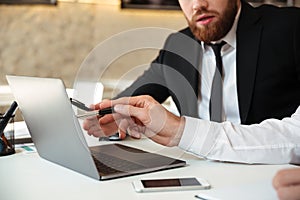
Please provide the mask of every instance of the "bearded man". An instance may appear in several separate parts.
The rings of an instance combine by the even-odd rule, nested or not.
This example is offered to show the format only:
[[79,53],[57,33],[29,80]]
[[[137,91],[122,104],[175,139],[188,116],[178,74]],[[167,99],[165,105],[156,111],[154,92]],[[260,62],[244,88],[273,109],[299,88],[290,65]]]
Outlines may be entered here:
[[[89,134],[97,137],[110,135],[118,130],[122,139],[126,132],[137,138],[144,134],[154,141],[167,146],[177,146],[196,155],[207,159],[249,163],[300,163],[300,31],[300,9],[294,7],[287,8],[264,5],[255,8],[243,0],[178,0],[188,23],[189,27],[169,36],[163,48],[148,70],[141,76],[128,88],[117,96],[123,98],[112,101],[106,101],[95,105],[95,110],[117,104],[115,111],[119,114],[109,115],[99,118],[85,120],[84,127]],[[171,96],[179,110],[180,116],[176,116],[164,110],[160,104]],[[127,112],[119,108],[126,103]],[[216,87],[215,83],[221,80],[221,87]],[[218,121],[212,118],[217,113]]]

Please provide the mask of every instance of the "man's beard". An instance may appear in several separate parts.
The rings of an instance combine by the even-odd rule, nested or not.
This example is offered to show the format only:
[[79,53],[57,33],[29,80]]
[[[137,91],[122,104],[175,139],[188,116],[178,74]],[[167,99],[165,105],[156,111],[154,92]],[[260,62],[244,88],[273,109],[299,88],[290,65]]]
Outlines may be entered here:
[[232,1],[230,0],[228,5],[222,16],[219,16],[220,20],[214,23],[209,23],[208,25],[204,25],[200,27],[196,27],[196,18],[201,14],[206,13],[210,13],[205,10],[197,12],[194,16],[193,16],[191,21],[188,20],[189,25],[194,35],[197,39],[206,43],[210,43],[212,41],[217,41],[224,37],[230,30],[234,22],[237,11],[237,5],[236,1]]

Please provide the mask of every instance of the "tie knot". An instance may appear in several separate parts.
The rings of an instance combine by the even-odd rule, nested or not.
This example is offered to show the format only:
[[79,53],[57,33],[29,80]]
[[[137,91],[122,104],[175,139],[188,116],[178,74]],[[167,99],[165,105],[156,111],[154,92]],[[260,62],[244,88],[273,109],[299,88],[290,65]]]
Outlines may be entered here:
[[227,43],[224,41],[220,42],[222,43],[216,43],[214,44],[210,43],[207,45],[211,46],[215,54],[220,54],[220,53],[222,46],[223,46]]

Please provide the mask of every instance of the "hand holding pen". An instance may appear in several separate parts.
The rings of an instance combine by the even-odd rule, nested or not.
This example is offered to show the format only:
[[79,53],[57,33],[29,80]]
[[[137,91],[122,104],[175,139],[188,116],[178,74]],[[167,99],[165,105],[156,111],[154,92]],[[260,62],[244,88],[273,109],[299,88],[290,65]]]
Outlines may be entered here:
[[[86,111],[86,113],[79,115],[77,115],[77,118],[86,118],[92,116],[99,116],[101,117],[107,114],[110,114],[115,113],[114,108],[115,107],[110,107],[102,109],[96,110],[94,110],[88,107],[83,103],[73,98],[70,98],[71,104],[84,111]],[[114,141],[118,141],[123,139],[126,137],[126,133],[125,135],[120,135],[119,132],[114,132],[114,134],[109,136],[108,136],[101,134],[98,135],[100,141],[108,141],[106,140]],[[99,123],[97,119],[97,124]],[[111,126],[110,129],[111,130],[112,130]],[[100,132],[102,132],[101,130]]]
[[71,104],[82,110],[86,111],[86,113],[79,115],[76,116],[79,118],[83,118],[93,116],[99,116],[101,117],[107,114],[111,114],[114,113],[114,108],[112,107],[107,108],[99,110],[93,110],[90,108],[89,108],[83,103],[73,98],[70,98]]

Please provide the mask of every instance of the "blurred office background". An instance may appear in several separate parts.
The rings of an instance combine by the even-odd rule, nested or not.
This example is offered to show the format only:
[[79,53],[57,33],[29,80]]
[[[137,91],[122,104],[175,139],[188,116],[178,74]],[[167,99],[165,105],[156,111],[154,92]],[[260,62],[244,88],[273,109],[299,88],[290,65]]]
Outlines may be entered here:
[[[3,2],[9,2],[14,0],[2,0],[0,8],[0,85],[7,85],[5,75],[10,74],[45,77],[57,77],[63,79],[67,87],[72,87],[76,76],[77,71],[89,52],[101,42],[118,33],[136,28],[149,27],[160,27],[174,30],[178,30],[186,27],[186,21],[180,10],[172,9],[163,10],[159,9],[121,9],[121,0],[66,0],[58,1],[55,5],[49,4],[17,4],[9,5]],[[110,87],[132,67],[151,62],[153,58],[157,55],[158,51],[154,49],[146,49],[133,55],[129,55],[113,63],[101,78],[105,88],[104,98],[111,96]],[[292,3],[293,5],[300,6],[300,0],[288,0],[286,1],[278,0],[276,1],[280,6]],[[252,0],[257,4],[263,3],[261,0]],[[139,75],[135,73],[135,77],[129,77],[129,82]],[[267,3],[275,3],[270,0],[266,0]],[[0,103],[0,113],[3,109]],[[41,2],[46,0],[35,0]],[[23,0],[16,0],[20,2]]]
[[[60,1],[55,5],[10,5],[0,4],[0,36],[1,40],[0,45],[0,84],[6,84],[5,75],[10,74],[50,77],[61,77],[65,82],[67,87],[71,87],[78,69],[85,58],[94,47],[111,36],[130,29],[145,27],[162,27],[177,30],[185,27],[185,20],[180,11],[176,10],[158,10],[134,9],[121,9],[120,0],[98,0],[90,1],[80,0],[78,1]],[[119,66],[112,66],[110,73],[105,75],[104,79],[106,78],[110,80],[117,78],[130,66],[135,66],[140,63],[150,62],[155,56],[158,53],[150,50],[117,63]]]

